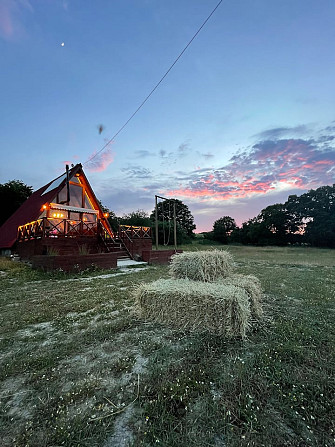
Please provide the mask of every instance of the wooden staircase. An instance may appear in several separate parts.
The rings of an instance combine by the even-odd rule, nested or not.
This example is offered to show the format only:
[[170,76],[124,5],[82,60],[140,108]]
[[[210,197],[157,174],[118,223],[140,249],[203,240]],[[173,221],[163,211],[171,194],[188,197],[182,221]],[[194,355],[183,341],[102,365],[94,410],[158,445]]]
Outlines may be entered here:
[[117,253],[117,259],[124,260],[128,260],[132,259],[128,251],[121,240],[119,238],[116,238],[112,239],[103,239],[103,244],[106,252],[109,253]]

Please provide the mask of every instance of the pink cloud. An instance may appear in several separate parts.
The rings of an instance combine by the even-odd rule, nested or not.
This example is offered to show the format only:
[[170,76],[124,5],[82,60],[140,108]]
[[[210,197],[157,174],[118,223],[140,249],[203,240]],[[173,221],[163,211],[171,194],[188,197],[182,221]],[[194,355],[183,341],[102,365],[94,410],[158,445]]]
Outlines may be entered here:
[[9,2],[5,1],[0,3],[0,32],[2,36],[8,39],[11,38],[14,32],[12,19],[11,14],[11,6]]
[[33,9],[31,5],[29,0],[0,0],[0,35],[7,40],[10,40],[23,33],[23,28],[20,20],[20,16],[24,10],[28,10],[33,13]]
[[189,176],[187,182],[181,185],[176,189],[167,192],[167,194],[189,198],[199,199],[201,203],[209,199],[221,201],[231,199],[243,199],[275,192],[285,189],[308,189],[327,184],[332,184],[334,180],[335,148],[329,147],[325,150],[314,141],[295,139],[289,140],[264,141],[254,145],[252,149],[234,156],[227,165],[219,169],[208,170],[204,173],[195,171]]
[[114,161],[115,153],[110,149],[108,149],[103,152],[99,154],[95,151],[91,155],[87,163],[87,169],[92,172],[101,172],[107,169],[107,167]]

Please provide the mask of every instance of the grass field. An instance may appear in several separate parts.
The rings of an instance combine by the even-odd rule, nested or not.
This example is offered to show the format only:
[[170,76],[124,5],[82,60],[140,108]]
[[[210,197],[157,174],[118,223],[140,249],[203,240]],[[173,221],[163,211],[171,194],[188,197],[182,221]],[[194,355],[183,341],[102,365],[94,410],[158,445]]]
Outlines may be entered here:
[[[134,311],[132,292],[139,283],[167,277],[167,267],[147,267],[114,272],[98,271],[74,275],[40,273],[20,264],[0,259],[0,346],[0,446],[97,446],[101,447],[156,446],[182,447],[285,446],[335,446],[334,302],[335,298],[335,251],[306,248],[247,247],[231,246],[229,250],[236,259],[236,272],[259,276],[264,290],[266,317],[262,324],[249,333],[247,340],[230,341],[216,335],[187,333],[139,320]],[[187,249],[202,248],[196,244]]]

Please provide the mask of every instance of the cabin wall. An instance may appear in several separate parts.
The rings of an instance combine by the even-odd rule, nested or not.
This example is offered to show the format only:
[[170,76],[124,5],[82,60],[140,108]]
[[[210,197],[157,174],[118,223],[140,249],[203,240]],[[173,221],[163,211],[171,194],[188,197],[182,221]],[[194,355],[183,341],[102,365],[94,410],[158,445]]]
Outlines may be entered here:
[[151,238],[135,238],[137,239],[132,239],[132,242],[126,239],[123,239],[123,243],[127,248],[131,255],[133,257],[137,255],[141,257],[142,257],[143,251],[150,251],[152,248],[152,242]]
[[172,250],[144,250],[142,253],[142,257],[143,261],[147,262],[150,264],[167,264],[171,261],[171,257],[175,254],[178,253],[182,253],[182,250],[176,250],[178,251]]
[[99,268],[108,269],[117,268],[117,253],[99,253],[101,254],[76,255],[54,256],[46,256],[40,255],[31,257],[32,267],[46,271],[60,270],[65,272],[80,271],[96,267]]
[[82,237],[70,238],[44,238],[20,242],[16,243],[16,251],[22,259],[31,259],[32,256],[39,255],[55,254],[60,255],[77,255],[81,253],[89,254],[99,253],[104,251],[102,247],[99,244],[96,238],[81,236]]
[[12,254],[12,250],[7,248],[5,250],[4,248],[0,250],[0,256],[3,257],[10,257]]

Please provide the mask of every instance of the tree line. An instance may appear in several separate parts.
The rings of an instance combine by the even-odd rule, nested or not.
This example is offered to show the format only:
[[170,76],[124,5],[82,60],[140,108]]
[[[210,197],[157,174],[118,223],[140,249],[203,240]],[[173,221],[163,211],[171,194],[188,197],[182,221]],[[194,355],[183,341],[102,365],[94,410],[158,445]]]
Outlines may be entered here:
[[[264,208],[259,215],[249,220],[238,227],[234,219],[229,216],[224,216],[214,222],[212,231],[203,233],[203,243],[215,241],[224,244],[235,243],[257,245],[271,245],[306,244],[317,247],[326,247],[335,248],[335,184],[331,186],[323,186],[299,196],[295,195],[290,195],[285,203],[278,203]],[[0,184],[0,198],[2,205],[0,213],[0,226],[4,223],[14,212],[33,192],[32,187],[25,185],[21,180],[13,180],[4,184]],[[155,241],[155,209],[150,214],[141,209],[119,216],[100,203],[104,212],[110,213],[108,219],[113,231],[117,231],[120,225],[147,226],[153,228],[153,237]],[[194,219],[187,205],[179,200],[175,200],[176,207],[177,241],[178,245],[192,242],[195,237],[194,231],[196,227],[194,223]],[[174,245],[173,230],[173,208],[172,201],[165,200],[158,203],[158,228],[159,244]]]
[[335,248],[335,184],[331,186],[323,186],[299,196],[295,195],[290,195],[285,203],[271,205],[262,210],[259,215],[245,222],[239,228],[231,216],[224,216],[213,223],[213,231],[204,234],[204,238],[222,243],[236,243],[258,245],[273,245],[306,244],[317,247],[324,247]]

